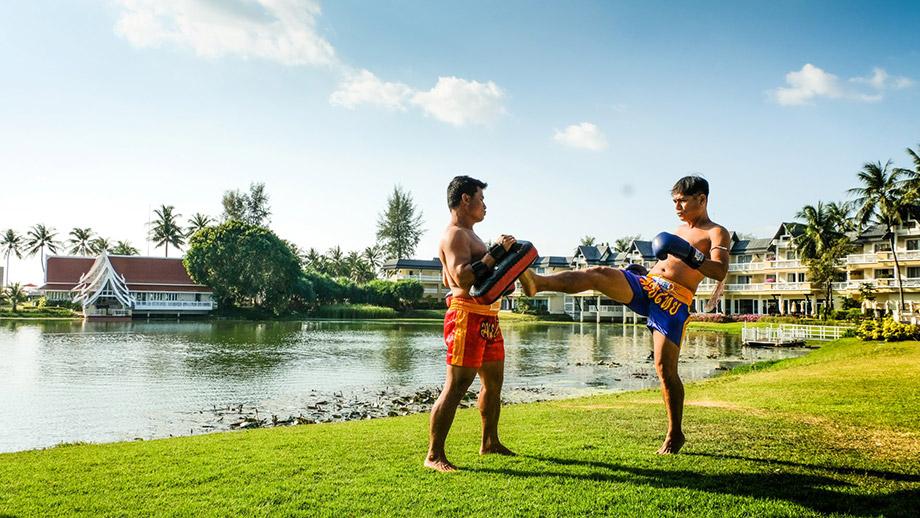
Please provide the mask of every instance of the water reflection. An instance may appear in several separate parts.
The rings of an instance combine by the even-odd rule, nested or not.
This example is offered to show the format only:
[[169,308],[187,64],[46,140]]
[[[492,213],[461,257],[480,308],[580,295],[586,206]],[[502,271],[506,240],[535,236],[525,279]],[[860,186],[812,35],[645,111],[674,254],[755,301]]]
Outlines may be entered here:
[[[410,390],[442,384],[445,371],[445,350],[440,323],[336,322],[190,322],[136,321],[124,323],[0,322],[0,443],[0,452],[47,446],[64,441],[105,441],[155,437],[201,431],[200,410],[243,404],[252,405],[267,415],[297,415],[311,395],[334,392],[361,399],[385,387]],[[656,385],[649,332],[644,327],[576,323],[572,324],[516,324],[503,326],[506,348],[506,392],[511,400],[533,399],[535,389],[539,395],[580,395],[598,389],[628,390]],[[684,379],[701,378],[738,363],[796,355],[801,351],[742,348],[738,337],[710,332],[690,332],[682,349],[680,369]]]

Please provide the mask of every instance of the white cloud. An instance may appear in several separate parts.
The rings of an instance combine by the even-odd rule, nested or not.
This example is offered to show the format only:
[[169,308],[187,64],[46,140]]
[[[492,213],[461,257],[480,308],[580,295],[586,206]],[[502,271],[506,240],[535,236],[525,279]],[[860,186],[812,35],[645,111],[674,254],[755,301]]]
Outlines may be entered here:
[[842,99],[865,102],[877,102],[883,99],[883,94],[886,90],[907,88],[914,83],[907,77],[890,77],[884,69],[875,68],[872,75],[868,77],[855,77],[842,82],[836,75],[827,72],[809,63],[804,65],[801,70],[786,73],[787,86],[774,89],[769,92],[772,99],[780,105],[790,106],[808,104],[818,98]]
[[605,150],[608,146],[607,141],[605,136],[596,125],[588,122],[583,122],[579,124],[574,124],[567,127],[562,131],[556,130],[553,139],[557,142],[570,147],[595,151]]
[[234,56],[263,59],[287,65],[326,65],[335,63],[335,49],[316,32],[315,19],[321,12],[319,4],[311,0],[116,0],[122,9],[115,28],[116,32],[137,47],[158,47],[165,44],[192,49],[199,56],[211,58]]
[[378,77],[369,71],[362,69],[341,83],[336,91],[332,93],[329,100],[331,104],[353,109],[359,105],[366,104],[374,105],[390,109],[405,110],[405,102],[414,92],[409,86],[402,83],[398,83],[381,81]]
[[469,124],[486,124],[506,112],[501,102],[505,93],[492,81],[483,83],[450,76],[451,77],[439,77],[437,84],[430,90],[417,92],[412,98],[411,102],[420,107],[423,111],[439,120],[457,126],[461,126]]

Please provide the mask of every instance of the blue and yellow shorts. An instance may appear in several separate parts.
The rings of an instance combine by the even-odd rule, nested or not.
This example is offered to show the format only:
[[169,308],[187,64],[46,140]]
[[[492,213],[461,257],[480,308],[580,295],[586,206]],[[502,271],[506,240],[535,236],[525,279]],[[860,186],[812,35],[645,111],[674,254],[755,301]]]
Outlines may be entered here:
[[627,306],[636,313],[647,317],[647,325],[649,329],[662,333],[669,340],[679,346],[690,316],[689,306],[693,298],[693,293],[685,287],[658,275],[640,276],[631,271],[622,270],[632,290],[633,296],[632,300]]

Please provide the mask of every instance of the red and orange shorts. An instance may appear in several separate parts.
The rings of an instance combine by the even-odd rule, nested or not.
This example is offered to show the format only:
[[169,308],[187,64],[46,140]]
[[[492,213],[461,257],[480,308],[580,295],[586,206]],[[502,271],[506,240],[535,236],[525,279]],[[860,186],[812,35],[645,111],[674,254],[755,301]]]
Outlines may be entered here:
[[445,315],[444,328],[444,339],[447,346],[447,365],[480,368],[484,362],[504,360],[504,342],[498,320],[498,313],[500,302],[487,306],[474,303],[471,299],[449,297],[446,299],[449,309]]

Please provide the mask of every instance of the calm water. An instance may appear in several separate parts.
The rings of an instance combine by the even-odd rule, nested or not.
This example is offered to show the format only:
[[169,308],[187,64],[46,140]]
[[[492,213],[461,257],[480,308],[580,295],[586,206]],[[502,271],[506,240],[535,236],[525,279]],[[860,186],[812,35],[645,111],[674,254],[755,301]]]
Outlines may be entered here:
[[[263,415],[296,416],[315,398],[334,393],[365,400],[381,390],[410,392],[443,383],[445,368],[440,323],[336,322],[137,322],[123,323],[0,323],[0,452],[46,447],[63,442],[85,441],[100,442],[204,433],[214,418],[211,408],[241,405],[257,407]],[[512,401],[576,395],[605,390],[627,390],[658,385],[651,359],[651,336],[645,327],[585,324],[522,324],[502,326],[506,342],[506,395]],[[799,355],[804,351],[742,348],[739,337],[707,332],[692,332],[682,347],[680,373],[685,380],[701,378],[741,363]]]

